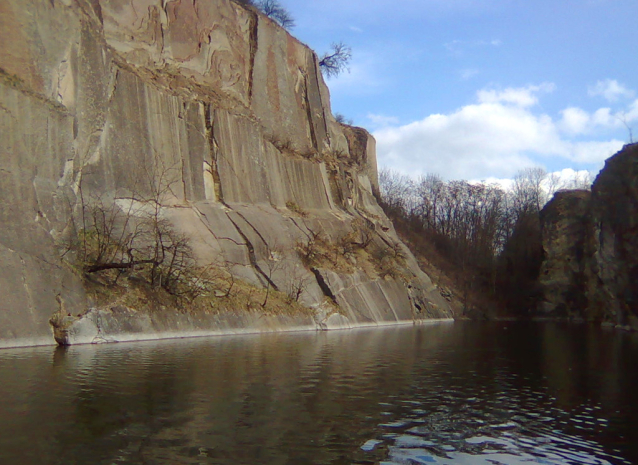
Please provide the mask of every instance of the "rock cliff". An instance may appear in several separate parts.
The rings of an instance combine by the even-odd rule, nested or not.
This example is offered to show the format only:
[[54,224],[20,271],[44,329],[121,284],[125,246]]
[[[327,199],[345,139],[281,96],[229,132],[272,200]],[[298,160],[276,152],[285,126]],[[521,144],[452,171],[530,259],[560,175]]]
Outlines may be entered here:
[[594,182],[591,193],[584,191],[569,191],[557,193],[541,212],[545,256],[539,279],[544,298],[540,311],[546,316],[566,316],[613,324],[621,327],[638,329],[638,238],[638,144],[631,144],[606,161],[605,166]]
[[[134,339],[223,332],[302,328],[326,328],[452,317],[449,307],[399,238],[373,196],[378,190],[374,139],[364,130],[338,124],[331,114],[328,90],[321,75],[315,53],[262,14],[227,0],[4,0],[0,5],[0,197],[0,290],[0,347],[53,343],[53,327],[58,340],[63,343]],[[237,308],[238,302],[210,312],[161,305],[145,306],[121,293],[117,297],[96,299],[95,287],[101,285],[80,266],[77,244],[97,240],[86,232],[99,221],[88,205],[98,199],[105,212],[126,220],[117,226],[118,234],[130,236],[151,207],[157,224],[168,224],[187,240],[197,266],[222,268],[245,287],[287,293],[295,280],[302,282],[293,298],[308,312],[274,314],[267,309]],[[135,287],[125,276],[117,285]]]

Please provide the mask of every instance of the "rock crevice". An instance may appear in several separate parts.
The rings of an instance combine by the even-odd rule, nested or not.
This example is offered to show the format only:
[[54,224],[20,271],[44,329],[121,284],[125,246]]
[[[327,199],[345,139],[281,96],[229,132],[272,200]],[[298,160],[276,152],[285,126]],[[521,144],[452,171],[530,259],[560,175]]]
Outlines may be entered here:
[[[320,74],[316,54],[262,14],[228,0],[201,0],[169,3],[152,0],[67,0],[63,9],[46,0],[5,0],[2,13],[12,22],[12,31],[0,30],[0,126],[3,132],[0,150],[4,165],[0,171],[0,257],[5,265],[0,272],[0,347],[54,342],[50,320],[57,323],[65,343],[145,339],[170,335],[298,328],[346,327],[452,316],[449,305],[436,301],[438,293],[399,240],[373,195],[378,189],[374,140],[366,131],[338,124],[332,116],[328,90]],[[244,316],[180,315],[168,308],[152,314],[117,304],[98,309],[87,295],[86,279],[68,251],[83,229],[88,198],[116,204],[154,198],[160,217],[188,239],[198,266],[220,263],[246,285],[289,292],[295,280],[304,284],[293,297],[311,313],[288,317],[259,317],[248,310]],[[375,275],[372,250],[354,250],[347,239],[360,221],[376,232],[370,248],[400,248],[403,258],[395,263],[395,274]],[[321,231],[333,268],[309,265],[298,251],[314,239],[310,231]],[[56,295],[64,299],[67,315],[51,319],[58,311]],[[416,301],[421,308],[433,302],[428,313],[414,307]],[[128,208],[133,217],[144,212]]]

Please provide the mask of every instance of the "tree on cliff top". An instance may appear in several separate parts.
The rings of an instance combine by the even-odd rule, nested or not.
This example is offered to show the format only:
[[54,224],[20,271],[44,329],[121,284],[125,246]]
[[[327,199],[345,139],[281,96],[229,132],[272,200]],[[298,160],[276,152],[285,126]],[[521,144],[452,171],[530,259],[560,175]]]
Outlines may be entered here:
[[338,42],[331,45],[332,50],[323,54],[319,60],[319,64],[323,72],[326,77],[336,77],[344,71],[349,70],[348,65],[352,57],[352,52],[351,47],[342,42]]
[[287,10],[276,0],[262,0],[255,5],[267,16],[277,22],[286,29],[292,29],[295,25],[295,21]]

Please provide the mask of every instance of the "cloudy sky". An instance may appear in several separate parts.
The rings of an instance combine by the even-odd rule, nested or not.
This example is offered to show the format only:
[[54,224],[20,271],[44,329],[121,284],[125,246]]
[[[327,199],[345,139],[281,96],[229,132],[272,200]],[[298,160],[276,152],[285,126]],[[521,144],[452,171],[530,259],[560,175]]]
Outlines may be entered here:
[[569,169],[598,171],[607,158],[629,141],[629,126],[638,140],[638,0],[280,0],[297,21],[292,33],[320,53],[328,49],[331,42],[342,40],[352,47],[353,57],[349,72],[328,81],[331,92],[333,109],[374,133],[377,140],[379,165],[391,167],[406,174],[437,173],[447,179],[483,180],[510,177],[526,166],[542,166],[551,172]]

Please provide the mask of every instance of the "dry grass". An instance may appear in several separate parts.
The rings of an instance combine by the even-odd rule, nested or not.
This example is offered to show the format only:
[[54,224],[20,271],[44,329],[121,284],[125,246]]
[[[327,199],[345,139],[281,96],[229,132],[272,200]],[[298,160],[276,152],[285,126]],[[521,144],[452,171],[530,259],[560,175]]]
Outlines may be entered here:
[[286,293],[270,289],[267,305],[261,306],[265,299],[266,289],[235,279],[229,292],[228,283],[214,282],[215,277],[210,278],[212,284],[207,291],[191,299],[171,295],[163,289],[149,285],[146,281],[133,278],[121,278],[116,281],[108,277],[92,275],[85,280],[85,289],[94,306],[98,308],[108,308],[120,305],[145,313],[151,314],[166,311],[178,313],[211,314],[230,312],[256,312],[268,315],[312,315],[312,310],[302,305]]
[[391,277],[396,278],[407,278],[402,271],[405,267],[405,259],[399,243],[387,243],[369,226],[360,221],[353,221],[351,225],[353,230],[333,242],[320,233],[315,235],[308,241],[297,245],[297,250],[304,265],[309,268],[324,268],[332,270],[338,273],[351,274],[357,271],[362,271],[371,279]]
[[308,216],[308,212],[307,212],[300,207],[296,202],[292,201],[287,201],[285,205],[287,209],[296,214],[299,216],[304,218]]

